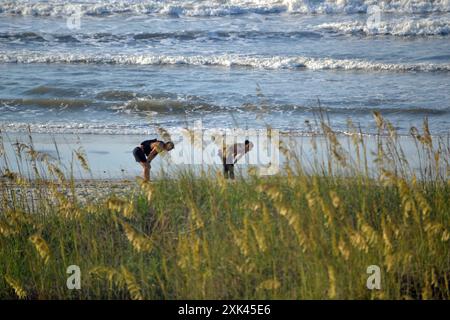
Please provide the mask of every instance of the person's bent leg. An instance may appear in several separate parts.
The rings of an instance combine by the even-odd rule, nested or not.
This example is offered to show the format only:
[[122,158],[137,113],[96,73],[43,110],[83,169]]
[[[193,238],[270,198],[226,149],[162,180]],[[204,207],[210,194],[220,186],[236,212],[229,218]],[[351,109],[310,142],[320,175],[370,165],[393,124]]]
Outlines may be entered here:
[[227,179],[228,179],[228,169],[226,164],[224,164],[223,168],[224,166],[224,178]]
[[145,176],[144,180],[146,181],[149,181],[150,179],[150,166],[147,162],[144,168],[144,178]]
[[228,179],[229,175],[228,174],[228,167],[226,162],[226,158],[221,159],[223,160],[224,177],[226,179]]
[[144,181],[149,181],[150,179],[150,166],[148,162],[140,162],[141,166],[142,164],[143,170],[143,175]]
[[234,166],[235,165],[231,164],[229,166],[228,164],[228,169],[230,178],[234,180],[235,179],[234,172]]

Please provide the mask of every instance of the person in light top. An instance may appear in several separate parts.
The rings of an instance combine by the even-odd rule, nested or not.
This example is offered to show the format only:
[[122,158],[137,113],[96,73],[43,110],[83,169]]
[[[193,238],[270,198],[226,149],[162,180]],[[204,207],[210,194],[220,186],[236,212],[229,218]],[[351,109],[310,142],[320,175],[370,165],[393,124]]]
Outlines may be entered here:
[[253,143],[246,139],[244,143],[236,143],[232,145],[228,146],[224,145],[223,149],[219,149],[218,155],[222,160],[224,171],[224,175],[225,179],[235,179],[234,170],[234,166],[238,160],[244,156],[248,152],[253,148]]

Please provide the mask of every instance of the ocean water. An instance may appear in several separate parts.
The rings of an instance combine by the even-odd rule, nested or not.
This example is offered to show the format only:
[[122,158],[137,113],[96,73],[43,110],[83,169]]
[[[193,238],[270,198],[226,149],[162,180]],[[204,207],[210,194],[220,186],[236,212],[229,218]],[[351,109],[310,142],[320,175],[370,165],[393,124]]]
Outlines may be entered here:
[[159,126],[173,131],[201,121],[204,128],[263,128],[268,125],[281,131],[307,134],[314,129],[314,120],[321,109],[325,111],[335,129],[345,132],[349,118],[369,135],[376,132],[372,111],[379,111],[394,124],[400,134],[407,135],[411,126],[421,126],[424,116],[428,118],[432,133],[447,135],[450,131],[450,1],[290,0],[173,1],[167,0],[124,1],[20,1],[0,0],[0,126],[4,131],[25,132],[29,126],[33,132],[47,133],[134,134],[153,134]]

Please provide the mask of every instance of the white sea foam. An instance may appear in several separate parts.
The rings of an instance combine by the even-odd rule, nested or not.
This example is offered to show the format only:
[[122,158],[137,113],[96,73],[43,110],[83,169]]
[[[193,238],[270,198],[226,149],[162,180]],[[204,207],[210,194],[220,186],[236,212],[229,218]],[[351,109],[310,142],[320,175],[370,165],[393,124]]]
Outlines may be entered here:
[[200,55],[186,56],[156,55],[125,55],[119,54],[115,55],[55,53],[41,53],[25,51],[13,52],[0,52],[0,63],[21,63],[25,64],[42,63],[95,64],[143,65],[176,65],[199,66],[240,67],[259,69],[267,69],[271,70],[280,69],[342,70],[383,71],[406,72],[410,71],[421,72],[450,72],[450,64],[446,63],[439,64],[431,63],[385,63],[353,59],[316,58],[299,56],[263,56],[233,55],[214,55],[206,56]]
[[104,134],[113,135],[118,134],[122,135],[137,134],[153,134],[158,131],[154,128],[144,128],[141,126],[137,126],[134,124],[110,124],[106,123],[100,124],[74,122],[66,123],[62,122],[58,123],[51,122],[41,123],[15,122],[13,123],[0,123],[2,130],[9,132],[26,132],[29,130],[34,133],[75,134]]
[[[97,124],[77,122],[66,123],[62,122],[58,123],[51,122],[43,123],[27,123],[23,122],[5,123],[0,123],[0,127],[4,132],[19,133],[27,133],[30,131],[35,134],[37,133],[46,134],[84,134],[107,135],[158,135],[160,131],[159,127],[151,125],[138,125],[130,123],[126,124],[117,124],[111,123]],[[172,126],[164,128],[173,138],[186,136],[187,130],[200,130],[207,131],[209,135],[226,133],[231,134],[244,129],[240,128],[220,127],[197,127],[194,122],[191,127],[187,128],[183,126]],[[290,130],[289,134],[308,135],[312,132],[301,130]],[[251,132],[262,134],[266,133],[267,128],[252,128]],[[288,131],[280,131],[283,133]]]
[[325,23],[318,26],[317,29],[322,30],[345,34],[383,35],[406,36],[417,36],[450,35],[450,20],[439,19],[437,20],[427,18],[425,19],[406,19],[391,21],[380,21],[380,23],[369,27],[366,23],[354,21],[331,23]]
[[62,0],[36,1],[25,0],[11,1],[6,0],[0,3],[0,13],[9,14],[41,16],[67,16],[78,10],[83,14],[93,16],[98,16],[114,14],[148,14],[198,16],[211,16],[232,15],[250,13],[301,13],[305,14],[314,13],[362,13],[367,11],[368,6],[375,4],[379,6],[383,12],[400,12],[415,13],[450,12],[450,0],[429,1],[425,0],[396,0],[388,1],[360,0],[320,0],[316,1],[304,0],[230,0],[226,1],[210,0],[139,0],[135,1],[113,0],[109,1],[103,0],[94,2],[90,1],[80,1],[70,2]]

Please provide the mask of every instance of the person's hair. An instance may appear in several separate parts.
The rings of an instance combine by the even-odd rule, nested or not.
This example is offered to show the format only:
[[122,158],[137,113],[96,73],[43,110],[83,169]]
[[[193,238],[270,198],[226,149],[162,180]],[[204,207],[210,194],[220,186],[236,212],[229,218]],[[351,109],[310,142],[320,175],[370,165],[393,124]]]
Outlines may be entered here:
[[169,146],[171,148],[169,149],[174,149],[174,143],[171,141],[169,141],[165,143],[165,146]]
[[245,140],[245,145],[251,144],[250,143],[250,141],[249,140]]

